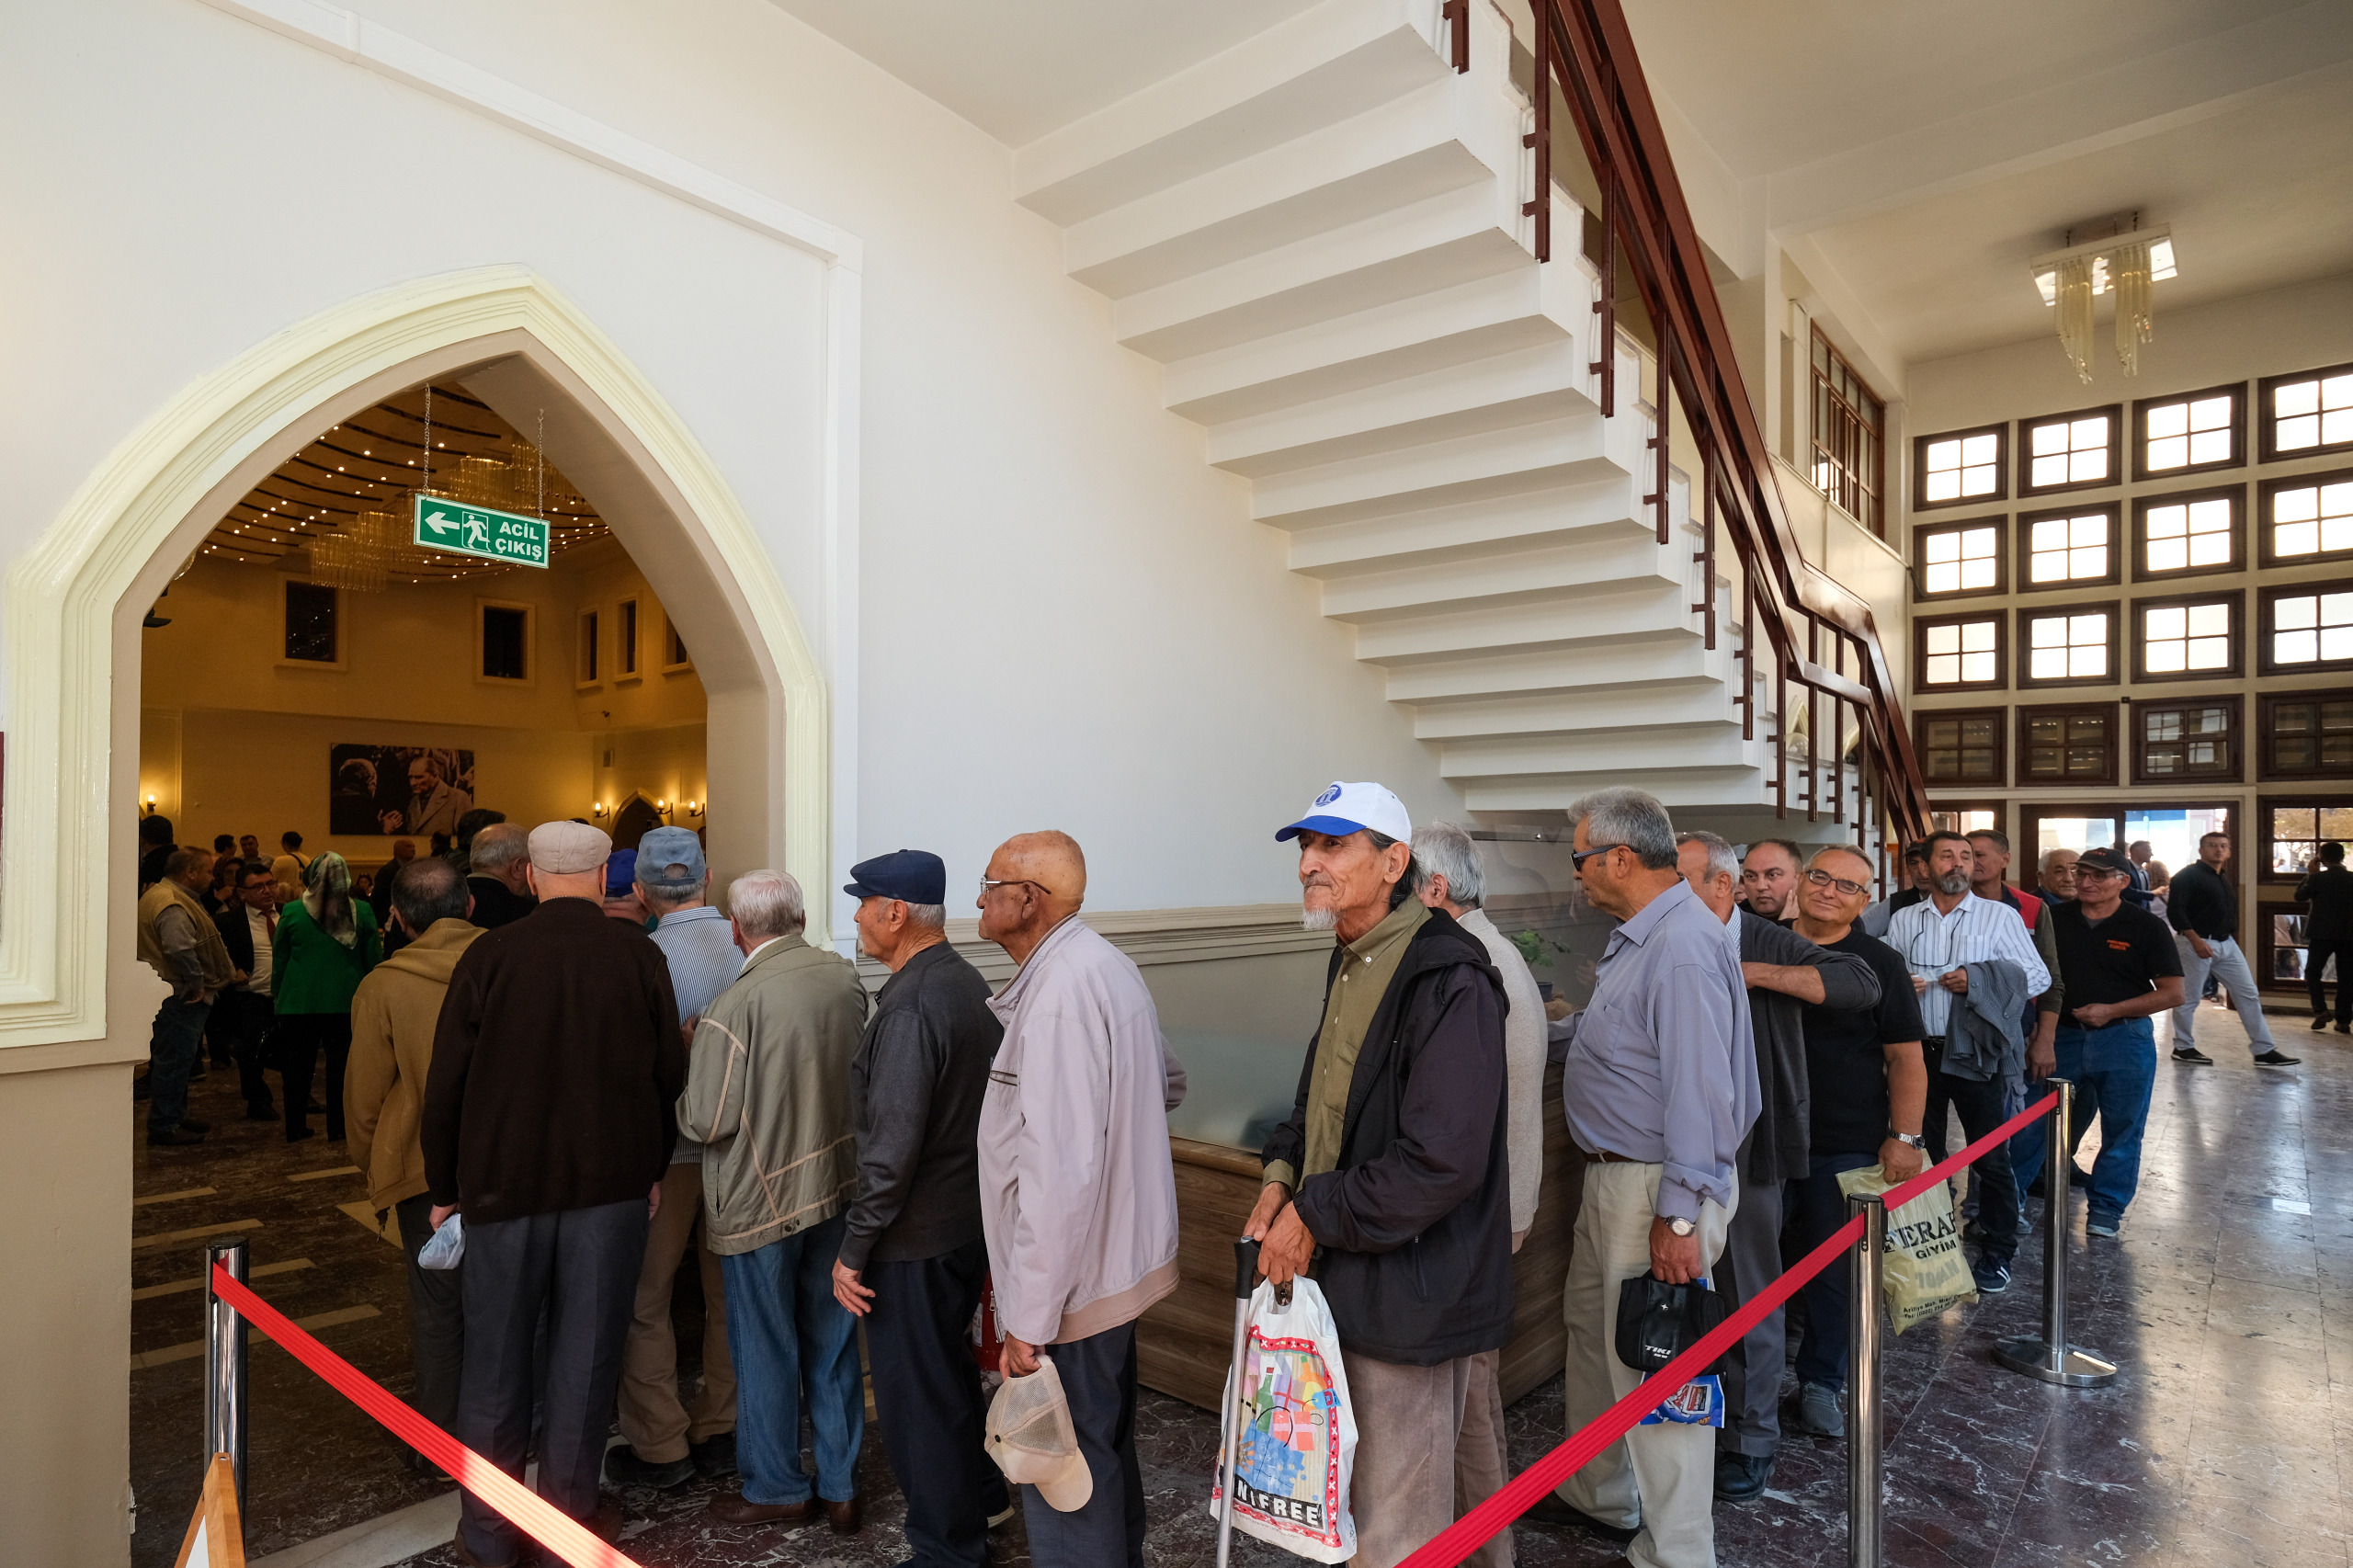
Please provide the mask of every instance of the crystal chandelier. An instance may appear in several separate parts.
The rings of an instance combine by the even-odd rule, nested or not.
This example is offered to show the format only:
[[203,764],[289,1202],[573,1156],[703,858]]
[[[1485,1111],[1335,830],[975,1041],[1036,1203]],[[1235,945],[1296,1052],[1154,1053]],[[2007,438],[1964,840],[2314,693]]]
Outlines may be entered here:
[[2058,335],[2063,350],[2084,383],[2093,381],[2094,298],[2111,291],[2117,296],[2113,340],[2120,367],[2127,378],[2138,375],[2140,346],[2153,338],[2153,283],[2177,276],[2169,226],[2140,227],[2137,210],[2070,229],[2063,249],[2035,256],[2029,265],[2045,305],[2056,308]]

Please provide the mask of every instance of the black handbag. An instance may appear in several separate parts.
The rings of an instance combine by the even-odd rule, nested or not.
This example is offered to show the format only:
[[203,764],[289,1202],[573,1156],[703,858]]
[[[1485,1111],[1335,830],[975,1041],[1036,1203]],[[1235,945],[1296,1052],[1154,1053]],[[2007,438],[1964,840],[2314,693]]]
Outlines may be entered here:
[[[1615,1351],[1621,1362],[1647,1379],[1725,1321],[1731,1311],[1722,1296],[1699,1283],[1674,1286],[1646,1273],[1621,1282],[1616,1322]],[[1724,1358],[1721,1356],[1691,1374],[1694,1378],[1715,1372]]]

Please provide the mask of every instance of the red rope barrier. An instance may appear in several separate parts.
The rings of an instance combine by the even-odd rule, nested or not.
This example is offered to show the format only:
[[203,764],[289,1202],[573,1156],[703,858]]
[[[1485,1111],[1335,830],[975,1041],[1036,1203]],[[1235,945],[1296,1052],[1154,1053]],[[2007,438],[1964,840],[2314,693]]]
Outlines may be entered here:
[[[1622,1436],[1796,1291],[1860,1240],[1864,1222],[1859,1216],[1851,1218],[1795,1267],[1675,1359],[1405,1559],[1398,1568],[1452,1568]],[[1891,1213],[2049,1111],[2056,1103],[2056,1094],[2045,1096],[1984,1137],[1884,1196]]]
[[302,1364],[549,1550],[576,1568],[640,1568],[633,1560],[602,1540],[509,1475],[433,1425],[305,1332],[216,1264],[212,1273],[213,1291]]

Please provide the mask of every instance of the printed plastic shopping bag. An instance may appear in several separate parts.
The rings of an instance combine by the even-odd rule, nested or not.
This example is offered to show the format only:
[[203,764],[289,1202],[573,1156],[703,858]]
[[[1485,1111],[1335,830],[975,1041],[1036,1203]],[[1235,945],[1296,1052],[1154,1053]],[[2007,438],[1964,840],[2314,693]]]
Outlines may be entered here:
[[[1933,1182],[1922,1195],[1888,1214],[1885,1248],[1882,1258],[1882,1289],[1892,1327],[1899,1334],[1915,1324],[1977,1299],[1974,1282],[1961,1242],[1949,1182]],[[1878,1164],[1840,1175],[1838,1183],[1846,1196],[1882,1194],[1890,1190]]]
[[[1356,1536],[1349,1504],[1350,1479],[1357,1432],[1336,1328],[1321,1290],[1310,1278],[1295,1278],[1288,1308],[1277,1305],[1273,1285],[1260,1280],[1251,1298],[1243,1364],[1228,1370],[1222,1431],[1229,1438],[1239,1403],[1249,1408],[1235,1467],[1235,1528],[1316,1562],[1345,1562],[1356,1554]],[[1214,1517],[1222,1507],[1222,1447],[1220,1471],[1208,1506]]]
[[448,1270],[459,1267],[462,1260],[464,1244],[462,1215],[453,1213],[425,1243],[418,1255],[418,1267],[423,1269]]
[[[1621,1282],[1614,1348],[1621,1363],[1645,1377],[1656,1374],[1684,1350],[1721,1324],[1729,1314],[1729,1305],[1703,1275],[1690,1286],[1672,1286],[1646,1274]],[[1673,1424],[1723,1427],[1726,1411],[1721,1378],[1711,1369],[1689,1380],[1637,1424],[1645,1425]]]

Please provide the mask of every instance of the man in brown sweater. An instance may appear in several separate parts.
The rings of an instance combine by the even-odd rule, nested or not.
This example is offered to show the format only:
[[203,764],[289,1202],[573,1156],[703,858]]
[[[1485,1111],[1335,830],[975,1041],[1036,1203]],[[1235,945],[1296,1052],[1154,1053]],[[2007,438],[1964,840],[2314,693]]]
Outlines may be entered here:
[[[585,824],[545,823],[529,834],[530,887],[541,903],[530,915],[479,937],[458,961],[439,1018],[422,1118],[423,1151],[435,1228],[462,1210],[465,1224],[464,1356],[456,1437],[518,1479],[532,1423],[534,1330],[546,1312],[546,1386],[539,1452],[539,1494],[610,1540],[619,1511],[598,1509],[597,1484],[647,1228],[677,1132],[672,1108],[685,1085],[685,1053],[665,958],[642,931],[605,917],[600,905],[609,837]],[[516,1528],[469,1493],[455,1547],[463,1562],[491,1568],[517,1562],[523,1547]]]
[[408,1257],[409,1321],[415,1383],[411,1402],[420,1414],[446,1430],[456,1423],[464,1339],[460,1269],[422,1269],[416,1259],[433,1230],[419,1126],[439,1016],[455,967],[467,948],[484,933],[468,922],[472,902],[462,875],[444,859],[411,860],[401,871],[387,909],[404,944],[360,982],[352,1002],[352,1046],[345,1080],[347,1150],[369,1187],[372,1208],[396,1210],[399,1233]]

